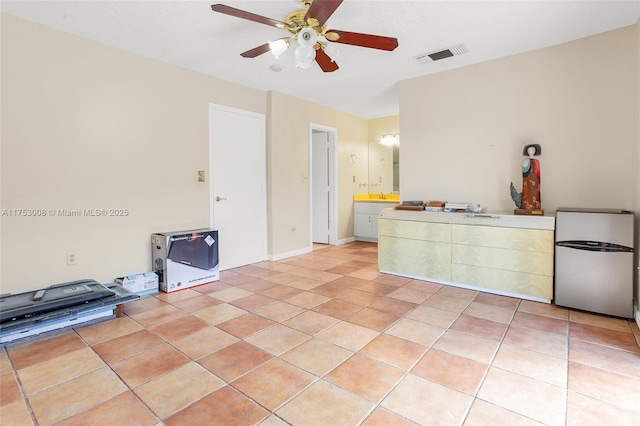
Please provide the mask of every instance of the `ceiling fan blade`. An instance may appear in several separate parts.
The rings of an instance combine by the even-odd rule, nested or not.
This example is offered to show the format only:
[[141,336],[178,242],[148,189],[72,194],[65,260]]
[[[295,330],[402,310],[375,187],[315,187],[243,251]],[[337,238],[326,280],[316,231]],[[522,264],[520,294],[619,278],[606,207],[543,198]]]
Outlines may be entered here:
[[220,4],[215,4],[210,7],[213,11],[248,20],[259,23],[284,29],[288,29],[289,27],[286,23],[276,20],[262,16],[238,9],[228,6]]
[[337,30],[327,30],[325,33],[326,39],[338,43],[353,45],[357,46],[377,49],[391,51],[398,47],[398,42],[396,38],[352,32]]
[[324,25],[326,21],[335,11],[339,7],[343,0],[313,0],[304,18],[305,23],[309,18],[313,18],[318,21],[320,26]]
[[247,58],[254,58],[265,53],[270,51],[270,48],[269,43],[266,43],[262,45],[241,53],[241,56]]
[[337,64],[325,53],[323,49],[317,49],[316,52],[316,58],[315,56],[316,61],[320,67],[324,72],[333,72],[339,68]]

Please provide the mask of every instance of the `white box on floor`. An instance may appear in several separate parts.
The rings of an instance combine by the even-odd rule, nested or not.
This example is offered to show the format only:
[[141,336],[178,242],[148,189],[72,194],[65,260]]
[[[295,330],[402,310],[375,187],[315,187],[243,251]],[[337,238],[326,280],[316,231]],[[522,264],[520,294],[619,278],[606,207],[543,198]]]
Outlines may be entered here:
[[167,293],[219,280],[219,266],[218,262],[219,252],[218,231],[210,229],[199,229],[195,230],[172,232],[154,233],[151,238],[152,248],[152,269],[158,275],[160,290]]
[[116,278],[115,282],[130,291],[140,295],[146,295],[156,293],[158,292],[159,282],[158,276],[154,271],[141,274],[131,275],[124,277]]

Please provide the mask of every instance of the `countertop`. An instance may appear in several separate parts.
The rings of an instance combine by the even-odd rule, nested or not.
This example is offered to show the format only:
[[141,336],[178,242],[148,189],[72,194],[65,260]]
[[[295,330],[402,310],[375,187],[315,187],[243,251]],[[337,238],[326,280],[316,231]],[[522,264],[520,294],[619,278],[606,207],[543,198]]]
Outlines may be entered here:
[[551,230],[555,230],[555,215],[515,215],[512,213],[501,212],[497,213],[492,212],[482,213],[454,212],[414,211],[398,210],[391,208],[381,210],[380,219],[402,220],[445,223],[491,226],[500,227]]
[[381,194],[355,194],[353,197],[353,201],[356,203],[375,203],[400,204],[400,198],[399,194],[383,194],[381,198]]

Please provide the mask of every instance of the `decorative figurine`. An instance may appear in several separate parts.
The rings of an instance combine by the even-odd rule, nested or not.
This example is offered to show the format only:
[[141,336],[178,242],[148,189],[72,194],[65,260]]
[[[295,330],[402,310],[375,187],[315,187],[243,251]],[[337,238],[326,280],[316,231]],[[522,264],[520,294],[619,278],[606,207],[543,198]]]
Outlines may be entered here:
[[538,144],[529,144],[524,147],[522,154],[529,157],[523,160],[522,167],[522,177],[523,181],[522,188],[522,192],[518,193],[512,181],[510,188],[511,192],[511,196],[517,208],[514,210],[514,214],[527,215],[541,215],[544,213],[541,206],[540,183],[540,161],[532,157],[541,155],[541,146]]

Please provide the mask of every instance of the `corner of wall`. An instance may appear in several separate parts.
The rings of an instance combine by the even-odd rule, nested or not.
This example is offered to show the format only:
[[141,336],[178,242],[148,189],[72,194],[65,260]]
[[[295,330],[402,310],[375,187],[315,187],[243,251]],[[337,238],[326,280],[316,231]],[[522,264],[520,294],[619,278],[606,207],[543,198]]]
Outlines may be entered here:
[[635,225],[636,229],[635,236],[635,260],[636,270],[634,276],[635,281],[634,286],[635,318],[640,328],[640,165],[640,67],[640,18],[635,25],[636,36],[635,39],[636,72],[635,73],[636,77],[635,122],[634,143],[632,151],[633,177],[633,196],[632,205],[635,212]]

